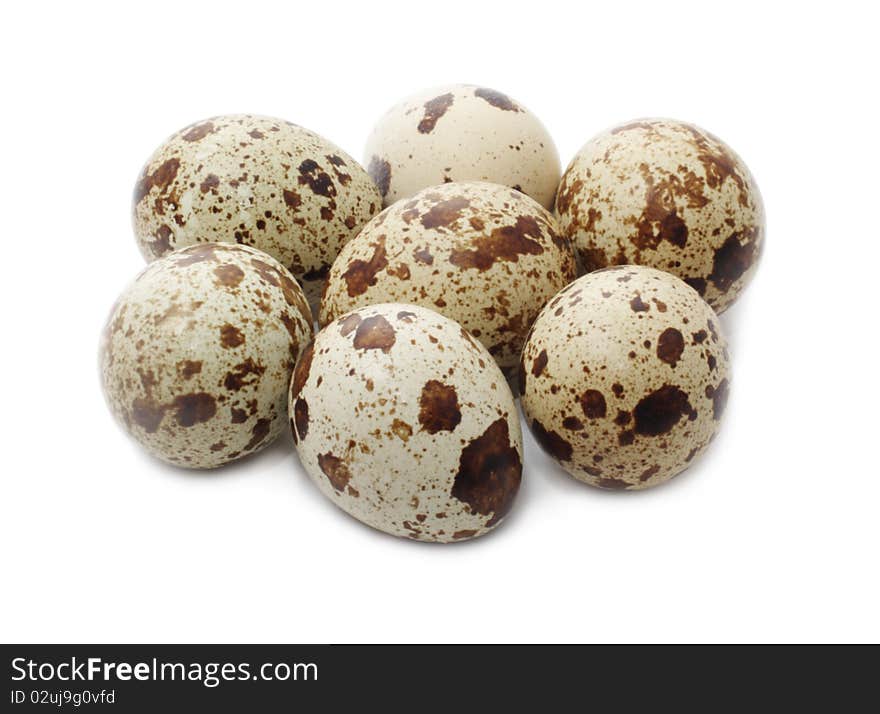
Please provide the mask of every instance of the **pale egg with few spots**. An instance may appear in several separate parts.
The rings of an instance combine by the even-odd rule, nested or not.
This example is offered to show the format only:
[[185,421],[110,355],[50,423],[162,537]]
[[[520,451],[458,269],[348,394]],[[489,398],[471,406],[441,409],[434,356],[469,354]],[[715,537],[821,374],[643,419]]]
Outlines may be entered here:
[[455,322],[435,312],[415,305],[386,303],[359,308],[340,317],[321,330],[299,359],[290,385],[289,408],[291,428],[302,465],[323,494],[350,515],[383,532],[420,541],[455,542],[478,537],[496,528],[509,513],[521,484],[522,446],[519,418],[513,397],[501,372],[485,348]]

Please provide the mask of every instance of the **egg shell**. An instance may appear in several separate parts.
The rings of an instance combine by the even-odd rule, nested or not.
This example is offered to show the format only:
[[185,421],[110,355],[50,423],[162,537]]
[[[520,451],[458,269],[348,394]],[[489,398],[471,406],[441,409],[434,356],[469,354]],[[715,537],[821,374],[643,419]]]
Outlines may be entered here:
[[491,183],[467,182],[443,184],[420,191],[413,198],[396,203],[369,222],[358,236],[345,246],[331,269],[321,306],[320,321],[324,325],[355,307],[381,302],[405,302],[429,307],[457,321],[482,342],[504,370],[515,370],[527,330],[545,303],[576,276],[576,265],[569,241],[561,236],[553,216],[532,199],[510,188]]
[[668,273],[638,265],[607,268],[579,278],[552,300],[537,319],[524,347],[520,369],[521,403],[526,421],[539,444],[571,475],[594,486],[609,489],[643,489],[664,482],[688,467],[716,435],[729,393],[730,375],[728,350],[716,315],[692,288]]
[[175,252],[150,264],[123,293],[111,313],[103,335],[100,353],[100,367],[105,397],[114,416],[136,441],[152,454],[172,464],[192,468],[213,468],[260,449],[280,435],[286,423],[287,390],[295,361],[312,335],[312,316],[301,289],[282,265],[254,248],[223,243],[205,243]]
[[764,207],[758,187],[744,162],[718,138],[694,125],[670,119],[643,119],[614,127],[590,140],[573,159],[561,179],[556,205],[560,226],[573,243],[585,272],[616,264],[641,264],[673,273],[695,288],[718,313],[727,309],[753,277],[762,251],[765,231]]
[[364,164],[379,187],[386,206],[430,186],[451,181],[487,181],[506,185],[526,193],[547,208],[552,208],[561,168],[558,154],[552,139],[535,115],[505,94],[492,89],[470,85],[450,85],[426,90],[403,101],[390,109],[376,124],[366,143]]
[[307,297],[316,307],[326,273],[341,248],[382,207],[378,189],[361,166],[338,147],[313,132],[278,118],[248,115],[217,116],[189,126],[170,137],[148,160],[136,185],[133,200],[133,223],[138,244],[146,260],[158,258],[173,250],[200,242],[220,241],[251,245],[269,254],[286,266],[303,287]]
[[520,426],[514,399],[500,371],[484,347],[455,322],[419,305],[379,304],[352,311],[321,330],[299,360],[290,386],[289,411],[297,451],[308,475],[328,498],[358,520],[387,533],[422,541],[451,542],[481,536],[496,527],[510,510],[521,481],[522,446]]

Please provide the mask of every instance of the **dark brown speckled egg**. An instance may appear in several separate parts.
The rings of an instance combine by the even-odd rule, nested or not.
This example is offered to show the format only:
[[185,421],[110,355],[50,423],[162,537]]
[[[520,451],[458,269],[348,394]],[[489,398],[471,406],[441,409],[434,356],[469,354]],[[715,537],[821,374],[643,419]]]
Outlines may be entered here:
[[762,251],[765,231],[764,209],[760,192],[745,163],[723,142],[705,130],[684,122],[666,119],[643,119],[614,127],[590,140],[577,154],[564,173],[557,196],[556,209],[561,229],[572,241],[586,273],[609,265],[636,264],[658,268],[680,277],[693,288],[719,313],[729,307],[753,277]]
[[188,126],[165,141],[148,160],[137,183],[133,198],[134,228],[141,252],[150,261],[176,249],[200,242],[222,241],[249,245],[266,252],[283,264],[299,281],[312,305],[316,307],[327,271],[343,245],[382,207],[378,189],[362,167],[342,150],[319,135],[281,119],[249,115],[229,115],[216,117]]

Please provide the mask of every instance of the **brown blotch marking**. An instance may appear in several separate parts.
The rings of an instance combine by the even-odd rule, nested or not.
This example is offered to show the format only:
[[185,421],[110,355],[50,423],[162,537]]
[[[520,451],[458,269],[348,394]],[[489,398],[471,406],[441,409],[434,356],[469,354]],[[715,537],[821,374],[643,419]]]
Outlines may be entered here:
[[359,491],[350,485],[348,485],[347,488],[347,493],[351,496],[357,498],[359,498],[360,494]]
[[216,254],[219,246],[215,244],[201,244],[182,249],[174,254],[175,264],[180,267],[184,267],[201,262],[216,260]]
[[426,213],[422,215],[420,221],[423,227],[430,229],[449,226],[461,217],[461,212],[470,205],[470,201],[464,197],[456,196],[445,200],[435,203]]
[[257,421],[252,429],[252,437],[248,443],[244,446],[243,451],[251,451],[260,445],[268,437],[271,427],[271,420],[264,418],[262,418],[257,420]]
[[187,380],[191,378],[195,375],[201,372],[203,364],[202,361],[184,360],[177,363],[176,368],[178,376],[182,379]]
[[586,417],[591,419],[604,418],[607,412],[606,401],[603,394],[599,390],[587,389],[581,396],[579,400],[582,409]]
[[407,442],[412,435],[413,431],[412,427],[404,421],[399,419],[394,419],[391,429],[393,433],[403,441]]
[[291,398],[297,398],[309,377],[314,351],[314,342],[312,339],[305,347],[300,355],[294,370],[290,390],[290,394]]
[[622,427],[627,425],[631,422],[632,417],[630,413],[622,410],[618,410],[618,413],[614,420],[615,424]]
[[235,348],[245,343],[245,335],[236,327],[227,323],[220,328],[220,339],[221,345],[225,348]]
[[624,389],[622,385],[618,383],[614,383],[612,386],[612,392],[617,398],[621,398],[624,392]]
[[327,476],[334,489],[340,492],[344,490],[351,478],[351,474],[346,463],[342,460],[329,452],[325,454],[319,454],[317,458],[319,466],[324,474]]
[[377,186],[383,199],[387,195],[390,185],[392,170],[389,162],[373,154],[367,168],[368,173]]
[[630,484],[623,480],[611,477],[605,477],[597,480],[597,485],[601,488],[611,490],[624,490],[629,488]]
[[165,411],[165,407],[157,404],[150,399],[136,398],[132,401],[131,412],[131,418],[137,424],[147,433],[155,433],[164,417]]
[[299,343],[299,324],[295,319],[285,312],[281,312],[278,316],[288,333],[291,339],[290,346],[291,354],[295,355],[298,351]]
[[729,396],[729,383],[726,378],[721,381],[717,387],[707,386],[705,395],[713,401],[713,417],[716,421],[720,420],[725,410]]
[[490,234],[477,237],[471,241],[472,249],[453,249],[449,259],[450,263],[464,269],[472,268],[481,271],[489,269],[497,260],[504,261],[517,262],[520,255],[541,255],[545,250],[537,240],[542,236],[537,220],[531,216],[519,216],[513,226],[505,226],[493,229]]
[[506,111],[520,112],[523,110],[517,105],[506,95],[493,89],[485,88],[477,88],[474,92],[475,96],[484,100],[494,107]]
[[546,349],[542,349],[538,356],[534,359],[531,372],[533,376],[538,377],[541,375],[548,362],[548,357]]
[[257,363],[250,357],[243,362],[233,367],[232,371],[226,373],[224,380],[224,385],[227,390],[232,391],[240,391],[243,387],[254,383],[265,371],[265,366]]
[[556,208],[558,213],[563,214],[567,213],[574,199],[584,187],[584,182],[580,179],[576,179],[568,186],[566,177],[564,178],[557,195],[556,200]]
[[301,196],[293,190],[284,189],[282,195],[283,195],[283,199],[286,205],[295,211],[300,206],[302,202]]
[[414,259],[427,265],[433,265],[434,259],[432,255],[427,248],[421,248],[423,249],[418,249],[413,252]]
[[154,187],[159,189],[160,194],[164,194],[170,184],[174,181],[180,166],[180,162],[178,158],[172,158],[167,160],[157,167],[153,172],[149,173],[145,169],[143,174],[136,185],[134,196],[134,204],[139,203]]
[[430,380],[423,386],[420,398],[420,409],[418,420],[424,430],[431,434],[435,434],[441,431],[454,431],[461,420],[461,413],[455,388],[435,380]]
[[209,174],[200,184],[200,190],[202,193],[206,193],[215,189],[219,186],[220,182],[219,177],[213,174]]
[[244,423],[247,419],[247,412],[243,409],[231,407],[231,423],[235,424]]
[[424,103],[424,113],[422,118],[417,127],[418,131],[423,134],[430,133],[435,127],[437,122],[445,113],[453,103],[454,97],[452,93],[447,93],[436,97]]
[[210,120],[196,125],[189,129],[182,137],[183,140],[190,142],[199,141],[209,134],[215,131],[214,125]]
[[621,446],[625,446],[630,445],[634,442],[635,436],[634,432],[631,430],[626,430],[618,433],[618,442]]
[[473,529],[465,529],[454,532],[452,536],[453,540],[465,539],[475,536],[478,531]]
[[307,401],[302,398],[297,398],[294,404],[294,422],[297,436],[299,440],[305,439],[307,435],[309,424],[309,409]]
[[337,195],[337,190],[330,176],[312,159],[307,159],[299,165],[298,170],[300,174],[297,181],[300,186],[307,185],[314,194],[323,196],[331,199]]
[[346,337],[358,327],[362,320],[359,314],[355,313],[351,313],[338,322],[341,336]]
[[380,236],[375,244],[373,242],[374,251],[369,261],[358,259],[351,261],[342,276],[346,283],[348,296],[355,297],[366,292],[368,288],[376,284],[376,275],[388,266],[385,247],[385,236]]
[[660,471],[660,465],[654,465],[643,472],[640,476],[640,482],[645,482],[646,481],[655,475]]
[[225,264],[214,269],[214,273],[217,279],[218,285],[233,288],[238,286],[244,278],[245,274],[241,268],[233,264]]
[[248,132],[248,135],[255,139],[261,139],[265,138],[265,136],[262,132],[257,129],[252,129],[252,130]]
[[175,417],[179,426],[188,427],[210,420],[216,413],[216,400],[212,395],[202,392],[176,396],[172,405],[176,412]]
[[630,302],[631,309],[635,312],[644,312],[649,311],[650,307],[649,305],[643,302],[640,295],[636,295]]
[[217,441],[209,447],[212,452],[222,451],[226,447],[226,443],[222,441]]
[[389,267],[386,271],[389,275],[393,276],[403,281],[409,280],[411,276],[410,270],[407,264],[403,263],[398,263],[396,267],[393,268]]
[[693,344],[695,345],[700,344],[706,340],[709,334],[704,330],[700,330],[692,334]]
[[685,459],[686,462],[690,462],[696,455],[699,450],[700,447],[694,447],[688,454]]
[[148,246],[154,257],[160,257],[172,250],[171,242],[172,232],[171,228],[167,224],[163,224],[155,231],[155,239],[149,242]]
[[667,311],[667,305],[662,301],[656,298],[652,298],[652,301],[656,306],[659,312],[664,313]]
[[416,314],[410,311],[401,311],[397,313],[397,319],[407,323],[412,323],[415,319],[417,317]]
[[668,433],[680,420],[682,416],[687,415],[692,419],[696,417],[696,413],[690,403],[688,394],[676,386],[667,384],[651,393],[640,400],[633,411],[635,422],[635,432],[641,435],[656,436]]
[[724,243],[715,252],[713,262],[713,271],[708,277],[721,292],[727,291],[754,263],[756,243],[753,241],[741,245],[738,234],[734,233],[726,239]]
[[572,458],[573,449],[572,445],[563,437],[554,431],[549,431],[539,422],[533,418],[531,426],[534,437],[545,451],[557,459],[563,461],[568,461]]
[[673,367],[675,367],[683,352],[684,346],[684,339],[682,334],[678,329],[669,327],[660,334],[657,345],[656,353],[659,359]]
[[704,278],[693,277],[691,278],[684,278],[684,282],[698,292],[702,296],[705,294],[707,286],[707,282]]
[[578,431],[583,430],[584,426],[581,420],[576,417],[570,416],[564,418],[562,423],[564,428],[568,430],[574,431]]
[[501,520],[509,511],[520,486],[522,466],[517,449],[511,444],[507,420],[502,417],[491,424],[482,435],[473,440],[462,449],[459,466],[451,492],[451,496],[467,504],[472,512],[484,515],[494,514],[485,526],[492,526]]
[[389,352],[396,340],[395,331],[391,324],[381,315],[375,315],[365,319],[358,325],[352,345],[357,349],[380,349],[385,353]]

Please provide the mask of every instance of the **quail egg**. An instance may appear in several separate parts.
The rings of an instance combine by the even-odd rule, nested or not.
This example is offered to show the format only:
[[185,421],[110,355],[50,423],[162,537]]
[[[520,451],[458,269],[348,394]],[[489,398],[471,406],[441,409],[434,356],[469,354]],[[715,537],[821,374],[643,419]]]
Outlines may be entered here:
[[642,489],[662,483],[682,471],[705,450],[717,432],[728,397],[730,378],[728,351],[715,314],[693,289],[671,274],[639,265],[606,268],[581,277],[559,293],[538,316],[524,347],[520,369],[523,414],[537,442],[575,478],[605,489]]
[[643,119],[614,127],[590,140],[573,159],[561,179],[556,204],[561,229],[572,241],[586,272],[610,265],[632,263],[658,268],[675,274],[699,292],[718,313],[726,309],[753,277],[763,246],[765,228],[763,203],[757,185],[743,161],[717,137],[691,124],[667,119]]
[[380,189],[386,206],[430,186],[451,181],[482,180],[506,185],[525,193],[547,208],[551,209],[560,174],[559,157],[552,139],[537,117],[519,103],[499,91],[471,85],[450,85],[426,90],[403,101],[389,110],[377,123],[366,143],[364,164]]
[[280,119],[248,115],[217,116],[192,125],[171,136],[149,159],[136,185],[133,198],[134,228],[141,251],[147,260],[158,258],[173,250],[200,242],[220,241],[251,245],[273,256],[292,272],[316,306],[326,273],[340,249],[382,206],[378,190],[361,166],[338,147],[310,131]]
[[289,392],[289,412],[296,448],[308,474],[326,496],[355,518],[386,533],[425,541],[452,542],[483,535],[497,526],[509,511],[520,486],[522,453],[519,419],[512,394],[490,354],[457,323],[430,310],[414,305],[385,303],[353,310],[322,329],[303,353],[295,369]]
[[282,432],[286,422],[286,394],[293,368],[301,349],[312,337],[312,316],[301,289],[281,263],[253,248],[224,243],[204,243],[172,253],[150,264],[124,292],[111,312],[101,343],[100,366],[105,396],[113,414],[135,440],[152,454],[172,464],[193,468],[212,468],[263,448]]
[[569,242],[560,235],[554,217],[528,196],[501,185],[478,182],[442,184],[422,190],[410,199],[397,202],[367,224],[361,233],[344,247],[331,269],[321,306],[320,323],[327,324],[353,308],[379,302],[407,302],[429,307],[457,321],[486,346],[503,370],[515,370],[527,330],[545,303],[576,276],[576,264]]

